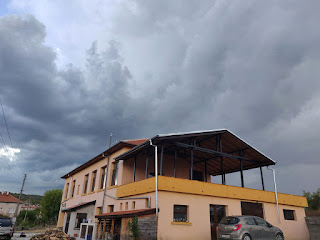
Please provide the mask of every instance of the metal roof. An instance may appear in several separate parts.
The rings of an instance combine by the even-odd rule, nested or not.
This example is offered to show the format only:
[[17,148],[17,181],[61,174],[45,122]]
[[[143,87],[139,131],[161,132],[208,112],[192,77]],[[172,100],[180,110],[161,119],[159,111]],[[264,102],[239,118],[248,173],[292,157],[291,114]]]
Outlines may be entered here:
[[[194,148],[194,155],[195,159],[194,164],[200,166],[207,160],[208,166],[208,171],[213,175],[221,175],[220,156],[220,152],[217,151],[217,144],[218,144],[216,136],[221,136],[222,142],[222,146],[224,173],[230,173],[240,171],[240,160],[243,160],[243,170],[272,165],[276,165],[276,162],[248,144],[227,129],[216,129],[214,130],[210,130],[186,132],[163,134],[159,134],[151,138],[152,143],[159,146],[165,145],[164,152],[167,156],[171,154],[172,155],[175,147],[186,149]],[[137,155],[146,155],[147,150],[151,148],[149,140],[116,157],[115,160],[125,160],[133,158]],[[179,151],[178,156],[187,158],[189,155]],[[196,139],[196,145],[191,147],[190,139]],[[240,151],[244,151],[245,156],[240,156]]]

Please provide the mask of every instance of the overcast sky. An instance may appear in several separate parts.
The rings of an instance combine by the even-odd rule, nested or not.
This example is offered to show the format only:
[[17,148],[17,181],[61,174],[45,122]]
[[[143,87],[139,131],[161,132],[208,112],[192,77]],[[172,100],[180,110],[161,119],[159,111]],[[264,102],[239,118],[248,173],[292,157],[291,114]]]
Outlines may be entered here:
[[[320,21],[320,1],[283,0],[257,1],[184,1],[133,1],[79,0],[75,1],[17,0],[0,0],[0,94],[12,141],[12,150],[1,111],[0,132],[11,155],[0,145],[0,190],[19,192],[24,172],[28,174],[25,193],[43,194],[45,190],[64,187],[61,176],[105,150],[108,144],[109,134],[113,132],[113,140],[150,137],[160,133],[226,128],[277,162],[276,167],[278,188],[281,192],[301,195],[303,190],[314,191],[320,186],[320,66],[320,33],[318,25]],[[245,184],[249,187],[260,187],[258,169],[245,172]],[[239,185],[239,175],[227,176],[227,184]],[[265,170],[268,190],[272,190],[271,171]]]

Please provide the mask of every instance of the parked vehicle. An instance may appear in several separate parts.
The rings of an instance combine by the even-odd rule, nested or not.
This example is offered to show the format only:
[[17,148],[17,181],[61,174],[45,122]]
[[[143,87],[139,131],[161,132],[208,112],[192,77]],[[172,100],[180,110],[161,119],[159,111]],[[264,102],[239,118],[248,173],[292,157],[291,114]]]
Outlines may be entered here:
[[13,226],[12,222],[10,218],[0,218],[0,239],[5,239],[10,240],[13,235]]
[[217,227],[217,239],[220,240],[230,239],[231,240],[284,240],[283,232],[278,228],[265,221],[265,220],[259,217],[253,216],[227,216],[222,219]]

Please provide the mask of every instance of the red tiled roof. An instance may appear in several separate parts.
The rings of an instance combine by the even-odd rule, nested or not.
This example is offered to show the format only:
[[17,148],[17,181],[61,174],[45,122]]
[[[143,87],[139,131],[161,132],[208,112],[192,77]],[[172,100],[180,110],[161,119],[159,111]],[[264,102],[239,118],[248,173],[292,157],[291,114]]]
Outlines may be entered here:
[[139,145],[149,140],[150,139],[144,138],[146,139],[135,139],[123,140],[123,142],[129,143],[135,145]]
[[[6,193],[6,192],[4,193],[0,193],[0,202],[9,203],[18,203],[19,199],[18,199],[11,195]],[[19,202],[22,203],[22,201]]]
[[129,217],[134,216],[145,215],[155,213],[156,209],[154,208],[150,208],[152,209],[142,209],[134,210],[122,211],[107,213],[95,215],[95,218],[102,218],[100,219],[109,218],[114,218]]

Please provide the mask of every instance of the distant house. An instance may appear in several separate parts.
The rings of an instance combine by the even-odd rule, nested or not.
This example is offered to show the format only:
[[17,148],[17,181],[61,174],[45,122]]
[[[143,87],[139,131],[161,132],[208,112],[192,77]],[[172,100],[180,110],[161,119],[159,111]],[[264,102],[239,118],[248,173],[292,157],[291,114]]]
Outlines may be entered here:
[[[0,214],[5,216],[12,217],[13,217],[16,209],[17,204],[19,200],[13,196],[8,193],[10,192],[0,192]],[[18,213],[19,213],[21,209],[21,204],[19,207]],[[21,200],[20,203],[23,203]]]
[[[266,191],[264,185],[263,169],[269,166],[275,165],[275,162],[227,130],[213,130],[171,134],[160,134],[150,139],[129,140],[121,141],[87,162],[61,177],[65,180],[65,185],[58,222],[58,227],[62,227],[65,232],[78,240],[87,239],[90,234],[93,240],[110,238],[119,240],[128,239],[129,234],[128,223],[132,217],[137,217],[142,239],[190,240],[188,239],[217,240],[216,228],[222,217],[229,215],[255,215],[282,229],[286,240],[305,240],[310,239],[305,219],[305,209],[308,205],[305,197]],[[244,172],[251,169],[260,170],[261,184],[261,189],[253,189],[245,187],[246,181],[244,177]],[[230,173],[239,174],[239,187],[227,185]],[[260,225],[267,224],[261,220]],[[221,180],[221,184],[213,183]]]
[[32,211],[37,209],[41,206],[39,205],[29,205],[28,203],[24,203],[21,207],[21,210],[25,210]]

